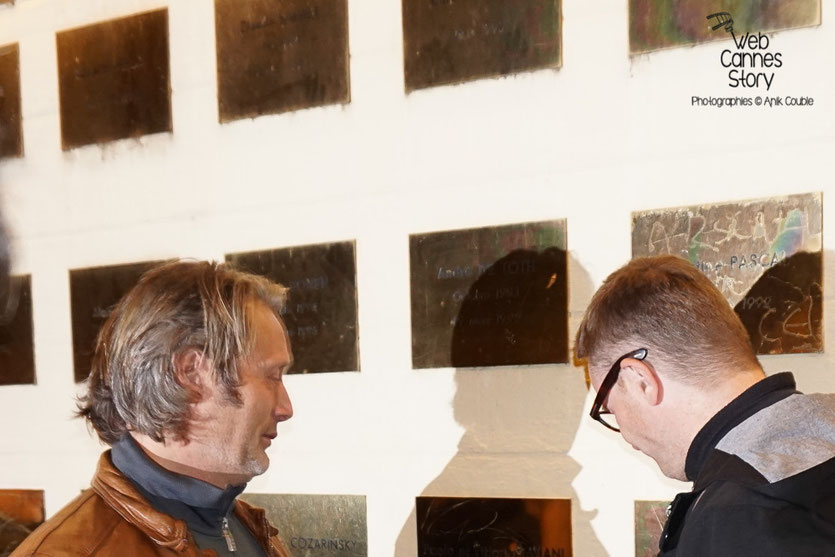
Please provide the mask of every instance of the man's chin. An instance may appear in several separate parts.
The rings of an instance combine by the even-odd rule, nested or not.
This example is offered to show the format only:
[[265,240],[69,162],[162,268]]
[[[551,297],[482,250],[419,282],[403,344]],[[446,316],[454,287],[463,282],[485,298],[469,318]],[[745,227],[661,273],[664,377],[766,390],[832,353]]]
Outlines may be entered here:
[[632,449],[643,453],[643,452],[639,446],[635,444],[635,442],[627,435],[622,431],[621,432],[621,437],[626,443],[630,445]]
[[265,454],[261,454],[259,458],[253,459],[250,463],[250,471],[253,477],[264,474],[268,470],[270,463],[269,457]]
[[688,481],[686,475],[681,467],[677,467],[672,463],[668,461],[663,461],[649,455],[656,464],[663,475],[671,479],[682,481]]

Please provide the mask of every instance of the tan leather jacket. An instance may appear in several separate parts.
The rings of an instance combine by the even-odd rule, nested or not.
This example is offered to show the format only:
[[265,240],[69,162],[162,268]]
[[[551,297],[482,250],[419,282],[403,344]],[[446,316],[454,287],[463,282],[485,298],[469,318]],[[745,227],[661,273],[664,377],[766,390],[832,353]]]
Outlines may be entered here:
[[[154,510],[128,479],[112,464],[109,450],[100,457],[96,473],[89,488],[38,528],[12,553],[10,557],[110,556],[127,557],[153,556],[202,557],[217,556],[213,550],[199,550],[189,532],[186,523]],[[269,557],[288,557],[289,553],[285,550],[276,536],[277,532],[266,519],[264,511],[237,500],[234,512],[260,543]]]

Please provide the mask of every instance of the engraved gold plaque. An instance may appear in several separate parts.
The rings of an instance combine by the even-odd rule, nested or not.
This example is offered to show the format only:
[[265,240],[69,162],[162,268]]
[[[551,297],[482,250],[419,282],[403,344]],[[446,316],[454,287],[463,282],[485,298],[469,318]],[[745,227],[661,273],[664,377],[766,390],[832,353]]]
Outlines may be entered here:
[[561,64],[561,0],[402,0],[405,86],[407,91],[428,87],[543,68],[558,68]]
[[62,142],[64,151],[85,145],[172,131],[170,95],[168,32],[168,12],[164,9],[60,32],[57,35]]
[[13,157],[23,156],[22,117],[19,60],[19,46],[15,44],[0,48],[0,158]]
[[819,352],[823,350],[822,315],[822,197],[820,192],[773,198],[637,212],[632,215],[632,257],[668,254],[677,255],[689,260],[710,278],[738,313],[748,332],[755,350],[760,354]]
[[9,285],[9,295],[4,307],[0,306],[0,385],[25,384],[35,384],[35,373],[32,310],[31,277],[26,276],[11,277]]
[[348,29],[347,0],[215,0],[219,118],[221,122],[350,101]]
[[670,501],[634,501],[635,523],[635,557],[656,557],[659,552],[659,542],[667,519],[666,512]]
[[0,493],[0,555],[8,555],[36,528],[44,521],[44,491],[38,490],[2,489]]
[[450,497],[417,497],[416,504],[418,555],[424,556],[495,555],[558,557],[572,557],[571,499],[454,498]]
[[294,356],[294,364],[288,373],[311,373],[359,370],[355,246],[353,241],[303,246],[227,255],[226,259],[244,270],[265,276],[289,288],[287,304],[281,317],[287,328]]
[[254,506],[265,509],[269,520],[277,529],[279,538],[292,557],[367,557],[367,535],[366,502],[364,496],[348,495],[263,494],[245,494],[240,497]]
[[80,382],[86,379],[90,372],[90,366],[98,332],[119,300],[135,286],[144,272],[162,263],[162,260],[121,265],[70,270],[70,285],[75,382]]
[[552,221],[411,235],[410,242],[412,361],[414,368],[467,367],[559,363],[567,361],[567,276],[565,220]]
[[723,0],[719,2],[712,0],[629,0],[629,21],[630,53],[634,54],[661,49],[732,38],[730,32],[732,28],[736,39],[747,33],[755,34],[800,27],[819,25],[821,21],[821,0],[783,0],[776,2],[769,0]]

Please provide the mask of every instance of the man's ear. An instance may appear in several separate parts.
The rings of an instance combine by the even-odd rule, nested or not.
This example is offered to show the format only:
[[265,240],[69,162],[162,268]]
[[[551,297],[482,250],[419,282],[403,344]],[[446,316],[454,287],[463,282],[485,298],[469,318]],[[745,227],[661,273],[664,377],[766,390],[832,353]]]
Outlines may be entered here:
[[644,361],[633,358],[627,358],[622,361],[621,366],[621,376],[625,376],[630,387],[636,393],[638,397],[643,398],[649,405],[654,406],[660,404],[663,399],[663,383],[653,367]]
[[208,361],[202,351],[196,348],[188,348],[177,353],[172,356],[172,362],[177,382],[185,389],[189,396],[189,402],[193,404],[201,401],[206,396],[207,382],[209,378],[210,371]]

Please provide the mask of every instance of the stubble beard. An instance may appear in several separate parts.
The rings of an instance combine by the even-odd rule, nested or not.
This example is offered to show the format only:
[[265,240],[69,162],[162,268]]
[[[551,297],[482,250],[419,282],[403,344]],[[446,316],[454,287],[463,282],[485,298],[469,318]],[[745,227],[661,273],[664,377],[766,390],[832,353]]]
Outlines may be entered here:
[[239,451],[235,450],[232,446],[227,444],[217,447],[220,463],[224,473],[253,477],[260,475],[266,472],[269,466],[269,458],[261,447],[245,448]]

